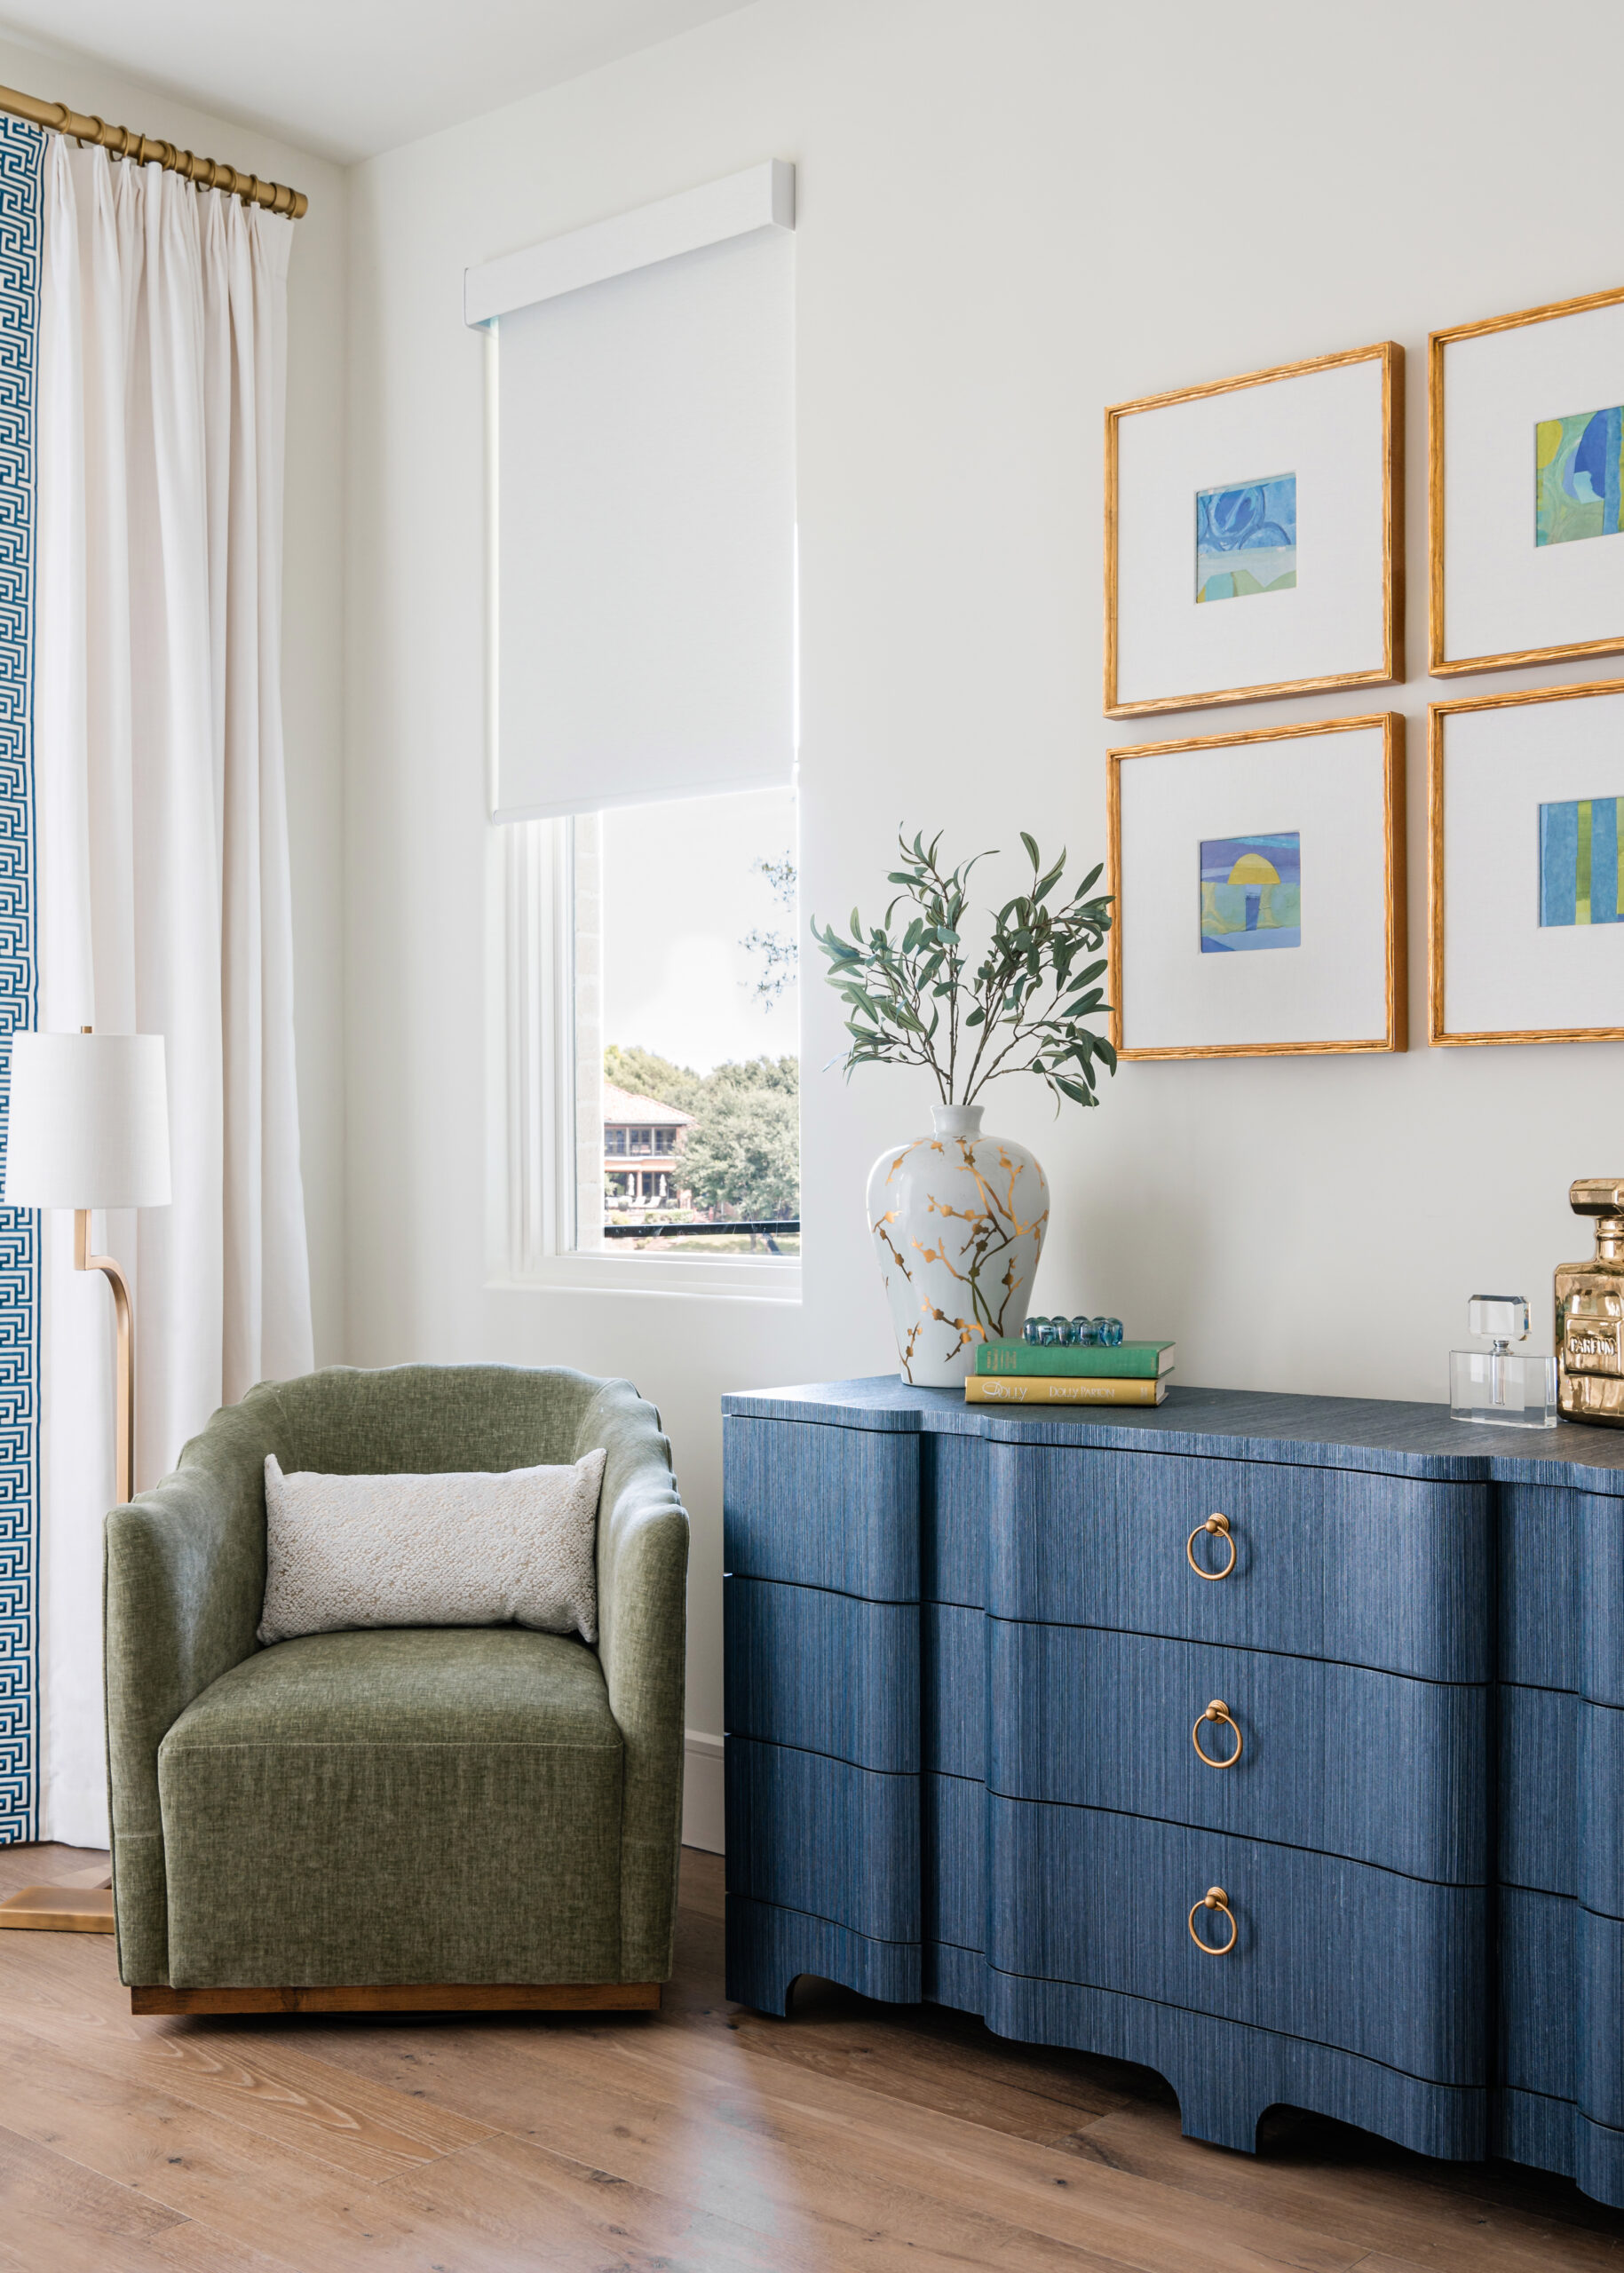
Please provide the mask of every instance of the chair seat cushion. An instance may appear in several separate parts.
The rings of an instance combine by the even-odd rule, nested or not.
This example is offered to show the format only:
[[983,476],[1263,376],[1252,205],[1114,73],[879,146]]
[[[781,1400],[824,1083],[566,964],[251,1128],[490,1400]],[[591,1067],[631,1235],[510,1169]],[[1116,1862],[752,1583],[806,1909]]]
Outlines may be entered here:
[[260,1651],[207,1688],[177,1720],[159,1748],[159,1783],[168,1887],[170,1981],[174,1987],[608,1981],[617,1978],[622,1746],[596,1653],[575,1638],[514,1628],[353,1631],[302,1637]]

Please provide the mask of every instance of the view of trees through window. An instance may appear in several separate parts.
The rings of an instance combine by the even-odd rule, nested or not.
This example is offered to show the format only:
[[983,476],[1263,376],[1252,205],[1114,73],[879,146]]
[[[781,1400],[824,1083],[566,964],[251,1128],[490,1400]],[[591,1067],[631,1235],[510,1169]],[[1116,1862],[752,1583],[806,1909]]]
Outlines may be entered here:
[[611,1250],[688,1255],[796,1255],[800,1252],[798,984],[794,792],[764,790],[605,812],[600,818],[601,997],[604,1245]]

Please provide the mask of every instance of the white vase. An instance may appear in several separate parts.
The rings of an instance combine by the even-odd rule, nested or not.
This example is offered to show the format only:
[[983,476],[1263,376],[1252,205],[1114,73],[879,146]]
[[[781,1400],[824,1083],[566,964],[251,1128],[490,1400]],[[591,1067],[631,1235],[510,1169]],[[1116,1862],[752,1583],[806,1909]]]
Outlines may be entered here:
[[915,1385],[955,1386],[974,1368],[976,1350],[986,1340],[1020,1334],[1050,1216],[1048,1188],[1041,1165],[1023,1145],[980,1133],[982,1106],[934,1105],[934,1133],[884,1152],[873,1167],[867,1184],[868,1218],[891,1313],[903,1378]]

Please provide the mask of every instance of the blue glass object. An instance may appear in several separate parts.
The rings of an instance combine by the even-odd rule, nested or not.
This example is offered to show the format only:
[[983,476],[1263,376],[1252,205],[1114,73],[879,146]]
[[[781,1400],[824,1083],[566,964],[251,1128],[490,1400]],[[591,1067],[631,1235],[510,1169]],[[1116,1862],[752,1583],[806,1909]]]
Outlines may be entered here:
[[1122,1344],[1124,1338],[1124,1328],[1121,1319],[1101,1316],[1094,1320],[1095,1340],[1101,1346],[1115,1348]]
[[1039,1339],[1042,1346],[1062,1346],[1066,1339],[1067,1328],[1064,1320],[1059,1319],[1043,1320]]
[[1073,1344],[1083,1347],[1091,1346],[1095,1341],[1094,1320],[1086,1315],[1077,1315],[1070,1320],[1070,1340]]
[[1027,1317],[1020,1333],[1023,1342],[1030,1346],[1040,1346],[1043,1341],[1044,1330],[1050,1321],[1041,1316]]

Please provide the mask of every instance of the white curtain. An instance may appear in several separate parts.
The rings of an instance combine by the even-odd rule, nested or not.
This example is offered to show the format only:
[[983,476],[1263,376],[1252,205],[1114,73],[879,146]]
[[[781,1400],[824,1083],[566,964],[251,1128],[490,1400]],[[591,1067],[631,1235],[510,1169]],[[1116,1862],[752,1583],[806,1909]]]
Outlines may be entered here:
[[[257,1379],[308,1371],[313,1357],[294,1059],[289,891],[279,685],[287,265],[293,225],[151,167],[139,168],[53,137],[47,157],[41,307],[36,717],[40,1028],[162,1033],[167,1042],[174,1198],[170,1208],[96,1219],[95,1233],[131,1269],[136,1304],[138,1490],[159,1479],[218,1404],[236,1399]],[[106,1843],[100,1652],[100,1525],[113,1494],[111,1305],[105,1280],[71,1269],[71,1217],[46,1216],[43,1353],[42,1837]]]

